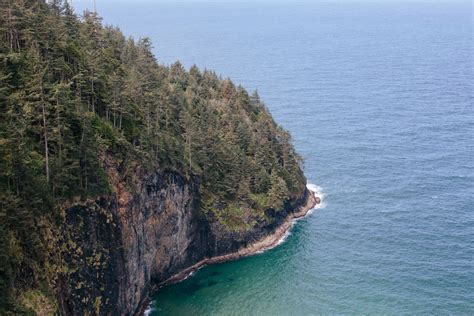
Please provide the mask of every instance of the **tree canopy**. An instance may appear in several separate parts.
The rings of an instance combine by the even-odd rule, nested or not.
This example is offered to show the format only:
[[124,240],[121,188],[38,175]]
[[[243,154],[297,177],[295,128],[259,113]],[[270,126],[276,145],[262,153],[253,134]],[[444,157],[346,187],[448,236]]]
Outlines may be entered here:
[[66,2],[59,0],[0,0],[0,288],[0,311],[16,309],[14,288],[22,283],[21,274],[30,276],[37,283],[41,281],[41,268],[48,259],[44,223],[60,224],[60,204],[73,198],[95,197],[111,193],[103,163],[104,154],[155,168],[168,168],[201,178],[202,212],[211,212],[224,219],[236,210],[247,209],[257,214],[267,208],[280,209],[285,201],[301,193],[305,180],[301,168],[301,158],[295,153],[289,133],[277,125],[256,92],[251,95],[243,88],[209,70],[201,70],[195,66],[187,70],[178,62],[168,66],[159,64],[152,52],[153,47],[148,37],[137,40],[125,37],[117,27],[103,25],[100,17],[95,12],[85,12],[80,19]]

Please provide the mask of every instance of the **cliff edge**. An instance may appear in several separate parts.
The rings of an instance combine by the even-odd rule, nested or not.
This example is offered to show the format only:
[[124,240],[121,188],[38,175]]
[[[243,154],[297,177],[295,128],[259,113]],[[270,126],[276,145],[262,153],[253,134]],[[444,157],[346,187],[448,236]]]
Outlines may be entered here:
[[79,315],[137,314],[153,285],[179,279],[179,274],[202,264],[235,258],[271,243],[271,239],[309,199],[301,158],[293,147],[291,135],[276,122],[256,91],[252,93],[213,72],[193,66],[187,69],[179,62],[167,66],[159,63],[153,53],[153,46],[148,38],[135,39],[127,37],[117,28],[103,25],[101,17],[94,11],[77,16],[68,1],[8,0],[1,2],[0,49],[0,314]]
[[178,281],[202,265],[232,260],[272,247],[290,227],[293,219],[303,216],[317,204],[313,194],[305,188],[297,199],[287,202],[281,210],[267,210],[267,216],[254,224],[251,228],[231,229],[215,218],[204,215],[200,210],[199,177],[187,179],[178,172],[169,170],[158,170],[146,173],[137,168],[136,191],[132,192],[126,189],[116,165],[109,165],[107,169],[113,184],[115,193],[105,197],[68,206],[65,210],[65,221],[59,247],[63,249],[62,256],[70,270],[62,275],[58,294],[60,298],[60,312],[67,315],[98,314],[130,315],[140,313],[151,291],[161,285]]

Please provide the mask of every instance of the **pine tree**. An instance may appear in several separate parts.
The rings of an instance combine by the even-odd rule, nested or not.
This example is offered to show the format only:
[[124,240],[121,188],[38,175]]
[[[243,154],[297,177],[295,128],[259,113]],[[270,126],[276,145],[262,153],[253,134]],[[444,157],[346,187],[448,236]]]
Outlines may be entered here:
[[[179,61],[168,67],[157,63],[150,40],[146,38],[136,41],[123,35],[116,27],[104,27],[96,12],[85,12],[83,20],[77,17],[68,3],[60,0],[3,0],[0,4],[0,124],[0,259],[0,292],[10,295],[0,295],[0,314],[7,310],[20,311],[15,296],[26,287],[36,288],[39,283],[49,284],[44,268],[54,256],[49,256],[47,241],[37,223],[48,223],[51,230],[58,229],[62,220],[58,209],[62,203],[76,199],[98,198],[111,193],[104,162],[108,158],[123,162],[122,178],[134,177],[127,166],[145,166],[153,170],[168,168],[201,179],[200,191],[203,209],[235,219],[242,215],[241,210],[252,210],[253,220],[267,209],[281,210],[286,202],[300,195],[306,183],[301,169],[302,161],[293,148],[289,134],[276,124],[256,91],[251,95],[228,79],[224,80],[213,72],[193,66],[187,71]],[[21,272],[26,269],[30,274],[18,282]]]

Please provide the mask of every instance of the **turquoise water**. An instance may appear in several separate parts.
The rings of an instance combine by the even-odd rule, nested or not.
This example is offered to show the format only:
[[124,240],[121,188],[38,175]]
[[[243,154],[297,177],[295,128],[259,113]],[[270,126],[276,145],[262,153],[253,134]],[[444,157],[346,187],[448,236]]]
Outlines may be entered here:
[[257,88],[278,122],[291,132],[297,149],[305,158],[305,172],[309,180],[324,189],[326,206],[298,223],[285,243],[273,250],[244,260],[206,267],[184,282],[163,288],[154,297],[152,315],[204,315],[429,314],[474,315],[474,180],[473,59],[472,3],[421,4],[413,3],[290,4],[283,2],[276,4],[161,4],[137,1],[114,3],[99,1],[98,7],[107,22],[120,25],[125,33],[136,36],[147,35],[152,38],[158,59],[167,64],[179,59],[188,67],[193,64],[213,69],[252,90]]

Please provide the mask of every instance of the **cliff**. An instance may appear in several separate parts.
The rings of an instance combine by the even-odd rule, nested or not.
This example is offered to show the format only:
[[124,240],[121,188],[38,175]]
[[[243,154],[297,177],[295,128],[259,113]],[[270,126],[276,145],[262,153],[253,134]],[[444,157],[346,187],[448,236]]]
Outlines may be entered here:
[[[272,235],[297,211],[301,213],[316,204],[309,191],[304,190],[298,199],[287,203],[281,211],[268,211],[266,219],[258,222],[250,229],[236,230],[230,229],[214,218],[204,215],[200,210],[199,177],[186,178],[178,172],[169,170],[157,170],[147,173],[138,167],[135,179],[135,192],[128,190],[116,164],[106,167],[113,183],[114,193],[102,198],[68,206],[65,210],[65,218],[60,245],[64,262],[70,269],[62,275],[58,292],[61,314],[80,315],[85,313],[105,315],[129,315],[139,313],[152,288],[164,282],[177,280],[192,269],[204,264],[234,259],[252,253],[250,246]],[[254,251],[271,245],[271,238],[260,245],[256,244]]]
[[180,273],[201,264],[238,257],[284,227],[294,211],[307,201],[306,180],[302,170],[302,160],[292,145],[291,135],[276,123],[257,92],[252,93],[209,70],[200,70],[196,65],[186,70],[179,61],[169,66],[158,63],[148,38],[130,39],[117,28],[104,25],[96,12],[86,12],[78,18],[67,1],[7,0],[0,3],[0,34],[5,39],[0,45],[0,314],[134,314],[150,290],[151,285],[178,278]]

